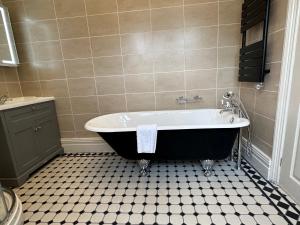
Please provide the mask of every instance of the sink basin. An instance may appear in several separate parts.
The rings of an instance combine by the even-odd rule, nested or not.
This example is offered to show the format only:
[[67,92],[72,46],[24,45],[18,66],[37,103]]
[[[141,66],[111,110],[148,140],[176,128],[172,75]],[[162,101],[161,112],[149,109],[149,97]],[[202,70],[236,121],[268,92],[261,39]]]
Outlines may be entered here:
[[23,106],[39,103],[50,101],[54,100],[54,97],[39,97],[31,96],[28,96],[24,97],[10,98],[2,105],[0,105],[0,111]]

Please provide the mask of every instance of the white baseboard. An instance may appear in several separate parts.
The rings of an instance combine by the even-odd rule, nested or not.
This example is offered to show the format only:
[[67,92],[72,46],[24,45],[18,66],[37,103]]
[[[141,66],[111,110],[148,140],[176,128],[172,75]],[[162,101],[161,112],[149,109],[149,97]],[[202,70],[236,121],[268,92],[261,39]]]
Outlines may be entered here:
[[244,137],[242,142],[243,152],[243,157],[260,173],[264,178],[268,179],[269,171],[270,171],[271,161],[270,157],[268,156],[261,150],[256,146],[254,145],[252,145],[252,149],[253,149],[251,156],[248,156],[246,153],[246,140]]
[[113,149],[100,137],[98,138],[62,138],[61,141],[62,145],[64,149],[65,153],[96,153],[109,152],[113,152]]

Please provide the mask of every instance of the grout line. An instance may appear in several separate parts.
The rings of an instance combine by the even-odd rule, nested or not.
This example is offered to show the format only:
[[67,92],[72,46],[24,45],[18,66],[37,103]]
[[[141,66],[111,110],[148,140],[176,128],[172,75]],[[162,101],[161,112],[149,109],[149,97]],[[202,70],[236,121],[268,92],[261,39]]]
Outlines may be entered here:
[[[70,92],[69,83],[67,77],[66,65],[65,64],[63,51],[62,46],[62,42],[59,38],[58,42],[59,41],[60,48],[62,56],[62,60],[64,68],[64,72],[66,77],[66,82],[68,97],[68,101],[70,105],[70,108],[72,115],[71,114],[73,125],[73,131],[71,131],[75,133],[73,133],[76,137],[75,128],[75,121],[73,107],[72,105]],[[56,9],[54,0],[52,0],[52,3],[54,8],[54,12],[56,19],[56,24],[59,37],[60,38],[61,36],[58,24],[58,20],[56,14]]]
[[117,7],[117,11],[118,27],[119,43],[121,52],[121,56],[120,54],[122,65],[122,69],[123,75],[122,73],[123,81],[124,94],[125,102],[125,107],[127,108],[124,110],[128,112],[128,104],[126,92],[127,92],[126,88],[126,84],[124,74],[125,76],[124,61],[123,50],[122,45],[122,41],[121,30],[120,21],[119,12],[118,1],[116,0],[115,1]]
[[[184,60],[184,70],[183,74],[184,84],[184,94],[186,99],[187,97],[187,85],[186,68],[186,50],[187,52],[186,47],[186,31],[185,14],[185,0],[182,0],[183,5],[182,10],[183,16],[182,14],[183,18],[183,27],[184,37],[183,35],[184,40],[184,44],[183,48],[184,48],[183,54]],[[187,103],[185,103],[184,106],[185,109],[187,109]]]
[[[90,29],[88,20],[87,15],[86,0],[84,0],[85,16],[86,21],[87,25],[87,29],[89,37],[89,44],[91,55],[92,56],[93,56],[92,41],[90,35]],[[94,81],[94,85],[96,93],[97,94],[98,94],[98,90],[96,78],[95,73],[95,68],[94,61],[92,58],[91,62],[92,62],[93,75]],[[97,105],[98,113],[101,114],[100,104],[98,98],[97,99]]]
[[[157,103],[156,86],[156,73],[155,69],[156,71],[155,61],[153,57],[152,59],[152,73],[153,79],[154,99],[154,109],[156,112],[157,108]],[[151,47],[153,44],[153,34],[154,30],[153,32],[152,16],[152,7],[151,0],[148,0],[148,2],[150,9],[150,21],[151,43]]]
[[217,65],[216,82],[216,109],[218,106],[218,84],[219,68],[219,47],[220,49],[219,44],[220,40],[219,36],[220,28],[220,17],[219,19],[220,9],[219,2],[218,0],[217,8],[217,12],[218,16],[217,21],[218,25],[217,32]]

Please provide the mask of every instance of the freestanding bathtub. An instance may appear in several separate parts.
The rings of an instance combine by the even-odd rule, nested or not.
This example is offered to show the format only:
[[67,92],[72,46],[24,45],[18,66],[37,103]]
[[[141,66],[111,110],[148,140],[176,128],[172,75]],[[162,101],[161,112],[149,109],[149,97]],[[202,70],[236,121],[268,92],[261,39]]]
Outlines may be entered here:
[[[167,160],[221,160],[227,158],[230,154],[234,144],[237,135],[240,129],[249,125],[249,121],[229,112],[220,113],[221,109],[200,109],[198,110],[180,110],[164,111],[142,112],[116,113],[97,117],[87,122],[85,128],[90,131],[96,132],[121,156],[127,159],[144,160],[160,159]],[[136,129],[138,125],[144,125],[147,124],[157,124],[158,130],[156,154],[138,154],[137,150]]]

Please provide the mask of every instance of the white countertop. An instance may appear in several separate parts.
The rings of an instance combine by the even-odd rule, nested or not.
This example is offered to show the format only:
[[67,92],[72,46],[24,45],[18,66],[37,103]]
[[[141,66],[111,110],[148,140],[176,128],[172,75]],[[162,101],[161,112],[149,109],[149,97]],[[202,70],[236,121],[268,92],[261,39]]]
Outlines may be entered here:
[[54,100],[56,98],[52,97],[39,97],[30,96],[26,97],[10,98],[7,102],[6,101],[4,105],[0,105],[0,111],[6,110],[10,109],[24,106],[29,105],[45,102]]

